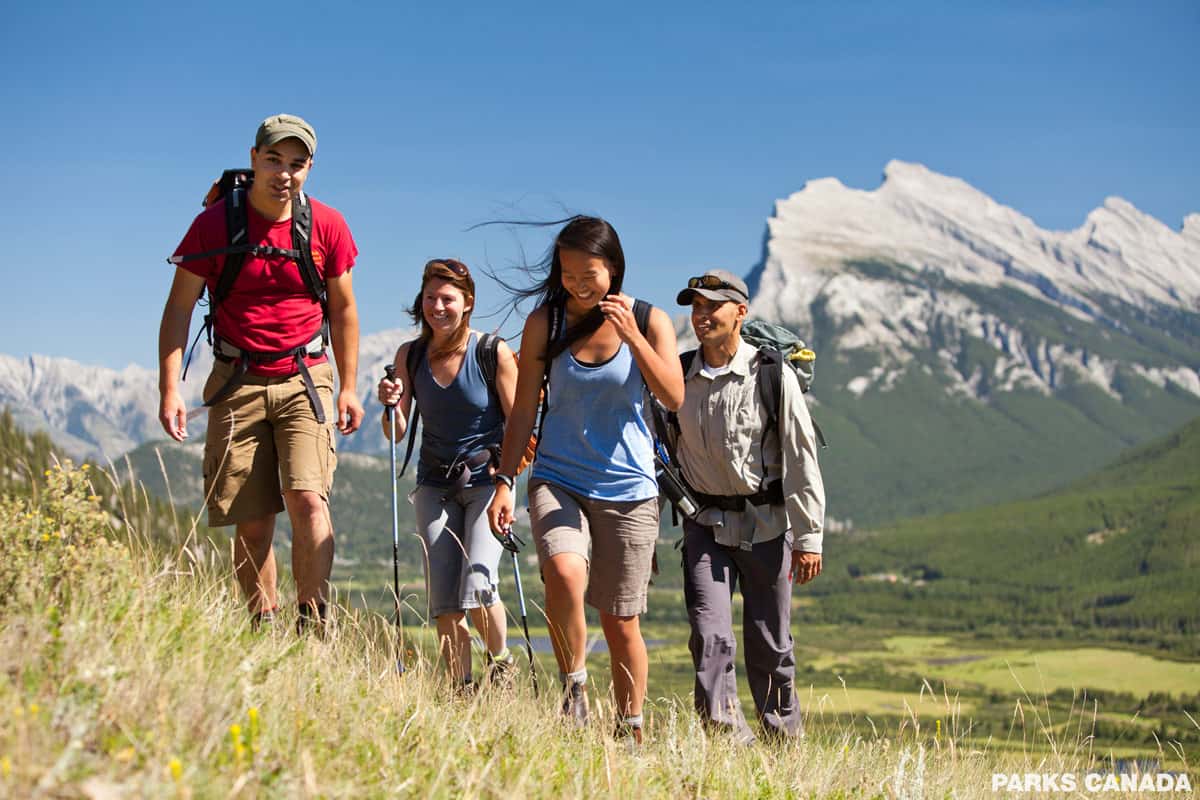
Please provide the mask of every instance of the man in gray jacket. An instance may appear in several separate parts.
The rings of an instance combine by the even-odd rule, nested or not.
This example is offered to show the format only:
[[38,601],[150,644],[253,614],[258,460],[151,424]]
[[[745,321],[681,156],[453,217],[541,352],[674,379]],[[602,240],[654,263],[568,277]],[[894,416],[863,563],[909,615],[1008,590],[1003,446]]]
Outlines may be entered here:
[[732,593],[739,583],[744,602],[744,642],[749,685],[759,718],[767,735],[796,736],[803,730],[793,686],[795,665],[790,624],[792,582],[806,583],[820,574],[825,500],[814,429],[796,374],[787,364],[780,365],[781,387],[777,426],[771,426],[757,386],[765,362],[757,349],[740,337],[749,295],[743,280],[717,269],[691,280],[677,298],[679,305],[691,305],[691,320],[701,347],[690,357],[685,353],[685,400],[678,413],[677,460],[698,504],[698,513],[684,521],[685,595],[691,628],[689,644],[696,670],[695,703],[698,714],[747,743],[754,739],[738,700],[734,668],[736,645],[733,634]]

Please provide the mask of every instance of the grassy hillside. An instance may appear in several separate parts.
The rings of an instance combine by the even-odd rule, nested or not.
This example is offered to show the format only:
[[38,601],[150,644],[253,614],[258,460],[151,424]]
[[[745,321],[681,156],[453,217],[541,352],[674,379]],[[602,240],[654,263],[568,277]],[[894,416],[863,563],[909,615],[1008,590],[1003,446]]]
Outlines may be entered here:
[[954,514],[910,519],[867,533],[830,538],[828,579],[814,586],[813,618],[828,622],[902,620],[919,629],[989,632],[1008,637],[1091,637],[1120,639],[1182,654],[1200,655],[1200,447],[1200,419],[1168,437],[1124,455],[1110,466],[1061,490],[1026,501],[987,507]]
[[[92,492],[90,471],[63,466],[0,498],[0,631],[0,797],[100,797],[755,797],[784,798],[993,797],[993,773],[1109,773],[1126,769],[1113,749],[1098,749],[1090,732],[1108,723],[1100,712],[1075,705],[1053,718],[1034,701],[985,740],[974,735],[967,706],[955,696],[923,691],[910,701],[905,693],[846,688],[804,694],[807,739],[742,749],[703,728],[680,695],[653,693],[647,709],[647,743],[635,753],[608,735],[612,711],[599,668],[594,695],[597,724],[584,731],[569,730],[558,721],[554,691],[535,695],[527,683],[466,698],[450,693],[428,661],[431,645],[417,636],[405,643],[406,675],[396,672],[392,629],[379,616],[338,606],[326,638],[296,638],[288,620],[256,635],[249,630],[226,567],[218,558],[198,558],[191,546],[115,520],[103,499]],[[1157,762],[1188,771],[1188,750],[1167,741],[1148,753]],[[899,725],[884,732],[871,719],[904,702]],[[918,642],[888,642],[915,654]]]

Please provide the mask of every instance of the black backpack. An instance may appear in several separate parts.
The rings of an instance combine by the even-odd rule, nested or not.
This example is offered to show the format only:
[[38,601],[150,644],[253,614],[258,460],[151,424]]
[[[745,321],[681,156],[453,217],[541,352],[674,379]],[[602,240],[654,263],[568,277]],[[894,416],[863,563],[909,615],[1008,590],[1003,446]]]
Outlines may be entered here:
[[[476,358],[490,395],[499,403],[499,397],[495,384],[498,367],[498,348],[502,338],[496,335],[485,333],[477,339]],[[406,356],[406,369],[410,388],[413,386],[413,376],[426,357],[428,341],[422,337],[412,341]],[[419,407],[413,393],[408,428],[408,439],[403,464],[397,477],[403,476],[411,459],[415,443],[417,425],[420,417]]]
[[[222,270],[209,300],[209,310],[190,349],[182,378],[186,379],[187,370],[201,333],[205,333],[208,343],[216,348],[220,347],[220,335],[215,329],[217,307],[229,295],[248,255],[262,256],[283,256],[295,262],[305,286],[322,308],[322,325],[304,346],[283,352],[258,352],[240,351],[239,368],[226,384],[203,404],[210,407],[236,388],[250,361],[267,362],[290,356],[294,357],[305,382],[318,422],[325,423],[324,413],[304,362],[310,344],[320,335],[323,349],[329,345],[329,319],[326,286],[315,264],[312,252],[312,209],[308,197],[301,191],[293,197],[291,233],[293,247],[289,249],[248,243],[249,216],[247,195],[253,180],[253,172],[246,169],[228,169],[214,184],[202,202],[205,208],[224,198],[227,236],[227,247],[200,253],[169,257],[167,262],[177,265],[187,261],[221,255],[225,256]],[[201,299],[205,293],[205,287],[201,291]]]

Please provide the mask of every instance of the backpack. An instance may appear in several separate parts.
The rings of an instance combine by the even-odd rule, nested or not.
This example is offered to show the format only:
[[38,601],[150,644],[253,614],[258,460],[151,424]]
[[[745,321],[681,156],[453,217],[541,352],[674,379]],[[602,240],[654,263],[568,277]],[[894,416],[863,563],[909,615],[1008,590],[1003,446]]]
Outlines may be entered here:
[[[806,347],[804,342],[786,328],[757,320],[751,320],[743,324],[741,336],[758,350],[756,358],[759,364],[757,387],[758,398],[768,416],[763,429],[763,442],[768,431],[779,430],[782,399],[782,372],[784,363],[796,374],[802,393],[810,392],[814,375],[815,353]],[[666,446],[666,461],[673,471],[673,477],[687,486],[678,465],[674,444],[679,434],[678,416],[654,404],[653,411],[657,437]],[[699,351],[694,349],[679,354],[685,378]],[[828,446],[821,427],[813,420],[814,431],[822,449]],[[685,516],[691,516],[671,497],[673,519],[680,511]]]
[[786,328],[759,320],[748,320],[743,324],[741,336],[760,351],[769,350],[779,353],[796,374],[802,393],[809,393],[814,377],[815,353],[795,334]]
[[[249,212],[248,207],[248,191],[253,182],[253,171],[246,169],[227,169],[214,183],[201,203],[206,208],[224,198],[227,236],[227,247],[200,253],[169,257],[167,262],[177,265],[187,261],[224,255],[224,262],[214,290],[210,293],[209,310],[191,346],[182,376],[184,380],[201,333],[205,334],[209,344],[219,351],[222,347],[219,332],[215,331],[216,311],[232,289],[248,255],[263,256],[284,256],[295,262],[305,286],[322,309],[322,322],[319,330],[301,347],[281,352],[253,352],[237,349],[239,367],[226,384],[203,404],[210,407],[236,388],[250,361],[265,362],[293,356],[305,383],[318,422],[325,423],[325,415],[303,359],[320,336],[322,350],[329,345],[329,319],[326,285],[316,267],[312,252],[312,207],[307,196],[301,191],[293,197],[291,233],[293,247],[289,249],[248,243]],[[201,291],[200,298],[205,295],[206,285]]]
[[[803,394],[810,391],[814,378],[815,353],[793,332],[780,326],[758,320],[750,320],[743,324],[741,337],[757,349],[760,368],[758,379],[758,392],[760,401],[767,413],[768,420],[764,430],[777,429],[779,422],[779,411],[782,401],[782,368],[784,364],[792,368]],[[690,350],[679,355],[685,376],[691,367],[698,350]],[[814,420],[814,430],[823,449],[828,446],[822,431]]]
[[[492,334],[484,334],[477,339],[476,358],[490,395],[498,403],[498,395],[495,385],[495,381],[498,368],[498,348],[502,338]],[[425,359],[428,343],[424,338],[418,338],[411,343],[406,358],[406,367],[409,385],[413,386],[413,375]],[[411,459],[415,445],[416,431],[420,416],[419,406],[413,394],[410,415],[408,425],[408,439],[403,464],[397,477],[403,476]]]

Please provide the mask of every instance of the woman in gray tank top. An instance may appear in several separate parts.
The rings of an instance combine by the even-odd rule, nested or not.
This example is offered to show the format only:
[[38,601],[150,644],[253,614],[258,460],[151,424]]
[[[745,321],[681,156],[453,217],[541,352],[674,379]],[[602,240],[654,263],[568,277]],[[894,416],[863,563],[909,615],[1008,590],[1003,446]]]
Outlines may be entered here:
[[[494,381],[489,385],[476,353],[481,336],[468,325],[475,302],[475,284],[467,266],[451,258],[427,262],[420,290],[409,312],[422,328],[419,339],[401,345],[394,358],[396,380],[379,382],[379,400],[386,406],[397,405],[395,441],[403,438],[413,400],[423,421],[416,489],[412,495],[419,533],[426,550],[426,575],[430,612],[435,618],[442,660],[455,685],[473,685],[467,614],[487,645],[489,679],[511,678],[515,663],[506,643],[506,615],[498,593],[501,545],[490,533],[485,511],[493,495],[494,454],[502,440],[504,421],[512,407],[517,375],[515,356],[502,339],[497,345]],[[385,437],[392,434],[386,407],[382,422]]]
[[[601,218],[573,217],[559,233],[545,265],[546,277],[531,289],[515,290],[516,296],[540,301],[524,325],[516,400],[507,424],[495,496],[487,513],[493,531],[502,536],[513,522],[512,480],[524,444],[534,426],[543,380],[549,376],[545,414],[529,489],[530,521],[546,591],[546,612],[563,685],[562,714],[582,725],[588,721],[585,602],[598,610],[611,657],[613,692],[617,708],[617,735],[640,743],[648,661],[638,615],[644,612],[658,525],[657,486],[654,473],[652,440],[642,409],[646,387],[672,411],[682,405],[684,386],[673,327],[664,311],[641,306],[621,292],[626,265],[616,230]],[[640,322],[634,308],[647,308]]]

